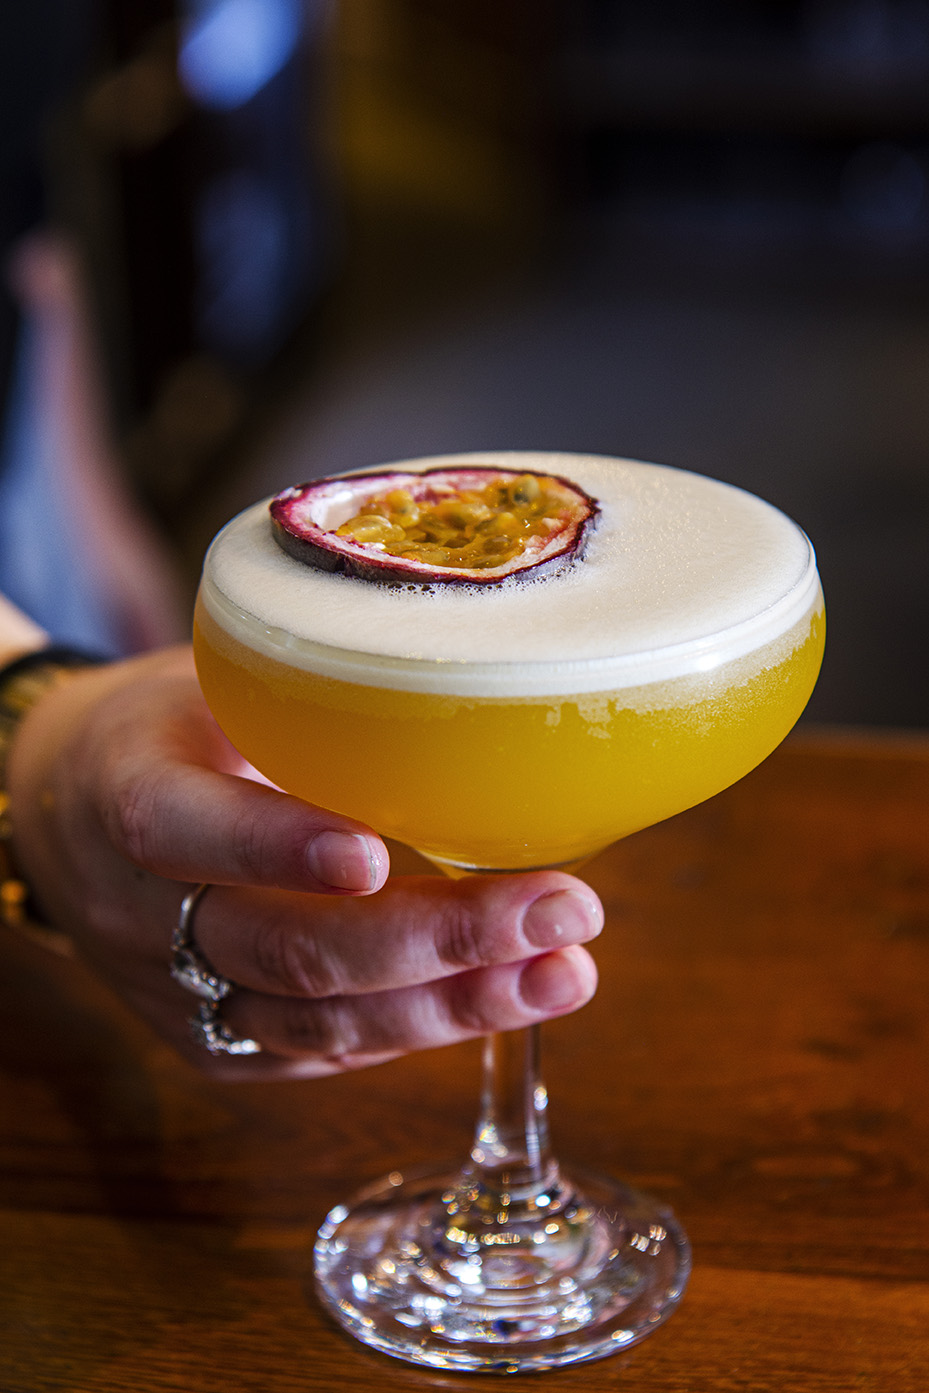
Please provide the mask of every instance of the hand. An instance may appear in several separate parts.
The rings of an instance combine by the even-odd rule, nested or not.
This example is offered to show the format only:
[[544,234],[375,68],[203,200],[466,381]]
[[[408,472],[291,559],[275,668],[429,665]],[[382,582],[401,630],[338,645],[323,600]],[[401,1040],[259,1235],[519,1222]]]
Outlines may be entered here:
[[[575,1009],[592,996],[596,980],[593,962],[581,946],[602,927],[602,910],[593,892],[579,880],[557,871],[451,881],[441,877],[388,878],[388,852],[377,836],[358,822],[311,806],[258,781],[221,733],[202,699],[186,646],[84,672],[42,700],[23,722],[11,754],[9,780],[17,855],[48,917],[72,936],[79,952],[133,1009],[201,1069],[221,1079],[319,1076],[493,1031],[512,1029]],[[209,1054],[192,1039],[187,1023],[198,1002],[169,976],[170,940],[183,896],[201,881],[211,884],[195,911],[196,945],[217,971],[238,985],[221,1006],[222,1017],[237,1034],[257,1039],[264,1052],[244,1058]]]

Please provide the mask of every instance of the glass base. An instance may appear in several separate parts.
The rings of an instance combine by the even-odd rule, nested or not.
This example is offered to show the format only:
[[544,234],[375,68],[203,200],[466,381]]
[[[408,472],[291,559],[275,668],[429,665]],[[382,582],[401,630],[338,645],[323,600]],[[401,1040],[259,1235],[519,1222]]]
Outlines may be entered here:
[[416,1364],[459,1371],[508,1373],[544,1369],[600,1358],[637,1343],[664,1321],[680,1301],[690,1269],[689,1243],[670,1211],[654,1200],[609,1179],[581,1174],[578,1184],[561,1179],[550,1220],[504,1236],[489,1226],[484,1240],[456,1229],[454,1195],[460,1194],[461,1172],[441,1175],[391,1175],[361,1192],[351,1205],[333,1208],[319,1231],[315,1252],[316,1283],[321,1301],[338,1323],[366,1345]]

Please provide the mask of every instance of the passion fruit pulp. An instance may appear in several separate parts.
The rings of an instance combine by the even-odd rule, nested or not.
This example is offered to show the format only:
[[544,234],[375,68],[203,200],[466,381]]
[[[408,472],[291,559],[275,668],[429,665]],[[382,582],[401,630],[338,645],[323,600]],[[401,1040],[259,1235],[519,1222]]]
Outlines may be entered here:
[[548,575],[574,563],[580,557],[599,514],[598,503],[570,480],[537,472],[505,470],[488,464],[410,472],[390,471],[328,478],[289,488],[272,500],[270,510],[274,537],[287,553],[309,566],[387,584],[464,584],[481,586]]

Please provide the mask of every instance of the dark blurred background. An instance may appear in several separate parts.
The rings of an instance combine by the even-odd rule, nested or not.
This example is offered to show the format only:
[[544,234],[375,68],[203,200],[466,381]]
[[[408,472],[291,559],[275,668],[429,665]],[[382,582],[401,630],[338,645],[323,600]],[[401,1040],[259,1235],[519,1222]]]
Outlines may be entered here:
[[929,470],[929,3],[925,0],[715,0],[267,0],[137,0],[103,7],[90,74],[51,142],[58,205],[90,268],[117,439],[135,490],[177,551],[190,588],[206,541],[232,510],[291,481],[420,453],[508,447],[597,451],[661,461],[715,475],[761,493],[800,521],[817,545],[830,613],[830,650],[810,718],[909,727],[929,719]]

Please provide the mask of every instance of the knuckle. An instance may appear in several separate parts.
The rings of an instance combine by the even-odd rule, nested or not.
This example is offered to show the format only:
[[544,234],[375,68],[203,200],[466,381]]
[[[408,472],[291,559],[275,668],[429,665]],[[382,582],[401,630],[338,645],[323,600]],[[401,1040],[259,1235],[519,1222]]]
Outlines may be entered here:
[[325,959],[319,938],[312,933],[289,930],[282,924],[275,923],[263,927],[257,935],[254,946],[256,965],[270,989],[284,995],[306,998],[322,998],[332,996],[337,989],[335,974]]
[[155,823],[153,812],[158,800],[157,780],[134,779],[118,785],[104,807],[102,815],[105,827],[112,843],[129,860],[137,865],[150,866],[157,862],[157,845],[153,830]]
[[249,797],[241,805],[231,831],[229,843],[241,877],[249,884],[301,887],[308,879],[308,869],[306,860],[307,830],[303,813],[293,808],[271,807],[266,803],[258,805]]
[[470,904],[458,902],[451,905],[436,937],[436,951],[444,967],[454,970],[471,969],[488,965],[492,960],[482,922]]
[[231,844],[236,858],[249,883],[262,884],[274,879],[272,872],[277,863],[276,850],[267,825],[253,816],[250,811],[238,818],[232,833]]
[[462,1037],[473,1037],[490,1033],[500,1026],[487,993],[481,991],[481,974],[477,973],[469,977],[453,979],[446,984],[443,1006],[448,1020],[455,1035]]
[[362,1053],[361,1043],[351,1025],[349,1016],[340,1000],[331,998],[320,1002],[307,1003],[291,998],[286,1000],[279,1021],[284,1043],[289,1053],[312,1057],[335,1063],[342,1059]]

